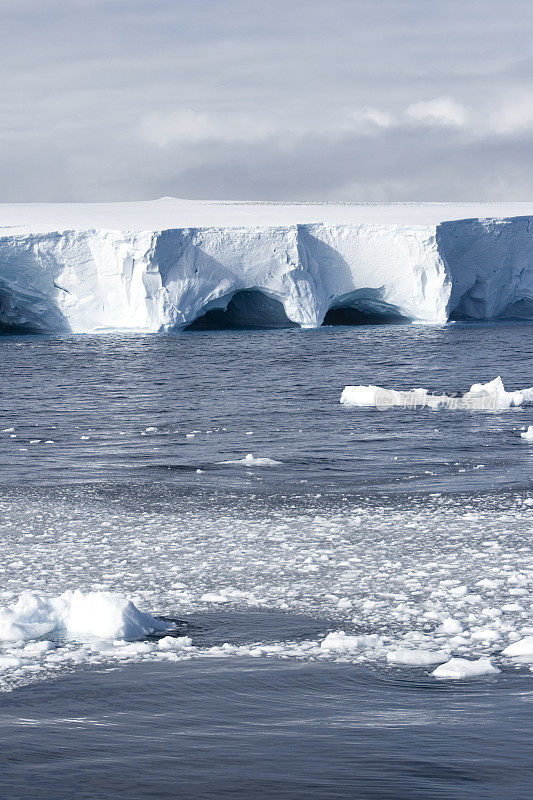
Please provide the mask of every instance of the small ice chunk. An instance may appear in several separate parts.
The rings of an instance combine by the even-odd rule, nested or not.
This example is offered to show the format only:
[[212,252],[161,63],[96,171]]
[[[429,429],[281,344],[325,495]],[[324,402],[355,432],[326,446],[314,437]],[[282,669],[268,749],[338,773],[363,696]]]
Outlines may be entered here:
[[282,462],[266,457],[254,457],[254,455],[249,452],[244,458],[235,460],[227,460],[219,463],[226,464],[231,464],[247,466],[273,466],[280,465]]
[[224,594],[213,592],[209,592],[211,593],[206,593],[200,597],[202,602],[225,603],[229,602],[229,600]]
[[164,651],[177,651],[186,649],[192,647],[192,639],[187,636],[182,636],[176,637],[166,636],[158,641],[158,649]]
[[403,648],[387,652],[387,660],[391,663],[402,664],[416,666],[421,666],[439,664],[446,661],[449,657],[449,652],[445,651],[433,651],[425,649],[412,649]]
[[471,639],[476,641],[489,642],[487,643],[493,642],[500,638],[500,633],[496,629],[485,628],[474,631],[471,635]]
[[40,641],[30,642],[24,646],[24,652],[23,650],[25,656],[40,656],[49,651],[55,649],[54,645],[51,641],[45,640]]
[[459,597],[464,596],[467,594],[468,590],[467,586],[463,585],[459,586],[450,588],[450,594],[456,597]]
[[443,620],[441,625],[438,630],[440,632],[453,635],[461,633],[463,629],[460,623],[456,620],[452,618],[447,618]]
[[[116,648],[112,655],[119,658],[126,658],[145,655],[149,654],[155,650],[155,644],[147,642],[126,642],[121,640],[113,643],[114,647]],[[111,654],[110,650],[104,648],[104,652]]]
[[341,610],[347,610],[351,608],[352,608],[352,601],[348,598],[341,598],[338,602],[337,607]]
[[527,429],[526,431],[522,432],[520,434],[522,438],[528,441],[532,441],[533,443],[533,425],[530,425]]
[[329,633],[320,644],[321,649],[327,651],[344,652],[348,652],[367,647],[377,647],[382,645],[382,640],[377,634],[359,635],[348,635],[342,630]]
[[13,668],[14,667],[20,666],[21,662],[18,658],[8,655],[0,655],[0,670]]
[[487,675],[492,675],[500,673],[499,669],[493,665],[489,658],[482,657],[477,660],[472,660],[461,658],[452,658],[447,662],[437,667],[431,674],[436,677],[457,679],[482,676]]

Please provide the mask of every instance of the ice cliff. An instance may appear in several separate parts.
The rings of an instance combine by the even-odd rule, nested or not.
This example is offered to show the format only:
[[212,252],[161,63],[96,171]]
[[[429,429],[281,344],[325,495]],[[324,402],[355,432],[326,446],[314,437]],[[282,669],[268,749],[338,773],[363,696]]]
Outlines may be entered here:
[[522,204],[493,205],[419,204],[274,204],[185,202],[168,198],[156,202],[91,205],[0,205],[0,329],[10,332],[93,332],[109,330],[150,331],[224,325],[277,327],[291,324],[313,327],[326,323],[399,321],[444,322],[450,318],[491,319],[505,317],[533,318],[533,210]]

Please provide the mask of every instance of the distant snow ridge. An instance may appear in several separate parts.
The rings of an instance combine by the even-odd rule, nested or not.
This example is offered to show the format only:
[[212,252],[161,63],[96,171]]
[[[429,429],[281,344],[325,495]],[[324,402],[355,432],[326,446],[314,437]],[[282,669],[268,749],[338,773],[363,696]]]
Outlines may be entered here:
[[[399,391],[371,385],[367,386],[345,386],[340,399],[340,403],[348,406],[371,407],[381,410],[396,408],[414,409],[419,408],[429,408],[435,410],[502,410],[533,402],[533,388],[507,392],[500,376],[485,384],[475,384],[462,396],[441,395],[429,393],[427,389],[419,388],[406,391]],[[520,434],[525,438],[529,438],[529,432]]]
[[9,332],[95,332],[109,330],[157,331],[193,327],[273,327],[370,322],[444,322],[450,318],[494,319],[504,317],[533,319],[533,216],[498,219],[490,218],[498,207],[474,207],[487,214],[488,219],[452,219],[458,210],[453,204],[356,205],[208,204],[167,199],[153,203],[82,206],[9,206],[0,207],[0,290],[0,328]]

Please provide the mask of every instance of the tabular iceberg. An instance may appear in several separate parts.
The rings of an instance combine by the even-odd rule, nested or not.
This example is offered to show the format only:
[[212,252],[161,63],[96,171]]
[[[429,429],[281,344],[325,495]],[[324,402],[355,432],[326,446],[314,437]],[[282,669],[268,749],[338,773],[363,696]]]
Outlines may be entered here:
[[269,327],[292,325],[315,328],[324,322],[401,321],[440,323],[453,318],[491,319],[505,317],[533,319],[533,209],[523,204],[490,205],[422,204],[313,204],[207,203],[168,198],[150,203],[47,205],[0,205],[0,330],[27,332],[94,332],[110,330],[158,331],[215,324]]

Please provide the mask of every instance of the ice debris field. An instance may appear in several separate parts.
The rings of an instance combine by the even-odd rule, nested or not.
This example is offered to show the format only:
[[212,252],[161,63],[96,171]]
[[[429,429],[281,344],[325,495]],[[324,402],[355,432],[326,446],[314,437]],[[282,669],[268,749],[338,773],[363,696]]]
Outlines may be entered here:
[[91,204],[0,204],[0,330],[31,333],[180,330],[192,326],[283,327],[293,325],[305,327],[354,322],[402,322],[442,323],[450,319],[533,319],[533,205],[525,203],[484,204],[474,203],[330,203],[316,204],[205,202],[166,198],[150,202]]
[[[343,661],[386,669],[420,670],[436,679],[495,677],[501,671],[532,669],[533,659],[533,627],[531,623],[531,518],[533,499],[525,493],[411,496],[402,499],[344,496],[324,501],[321,495],[289,495],[275,499],[248,494],[245,505],[238,494],[221,497],[197,491],[173,504],[172,491],[162,488],[159,502],[109,489],[64,487],[42,497],[15,491],[0,500],[4,531],[4,553],[0,598],[0,688],[7,689],[76,669],[135,661],[248,656]],[[323,621],[323,635],[317,638],[280,641],[258,638],[212,645],[196,638],[203,613],[215,610],[254,611],[307,615]]]

